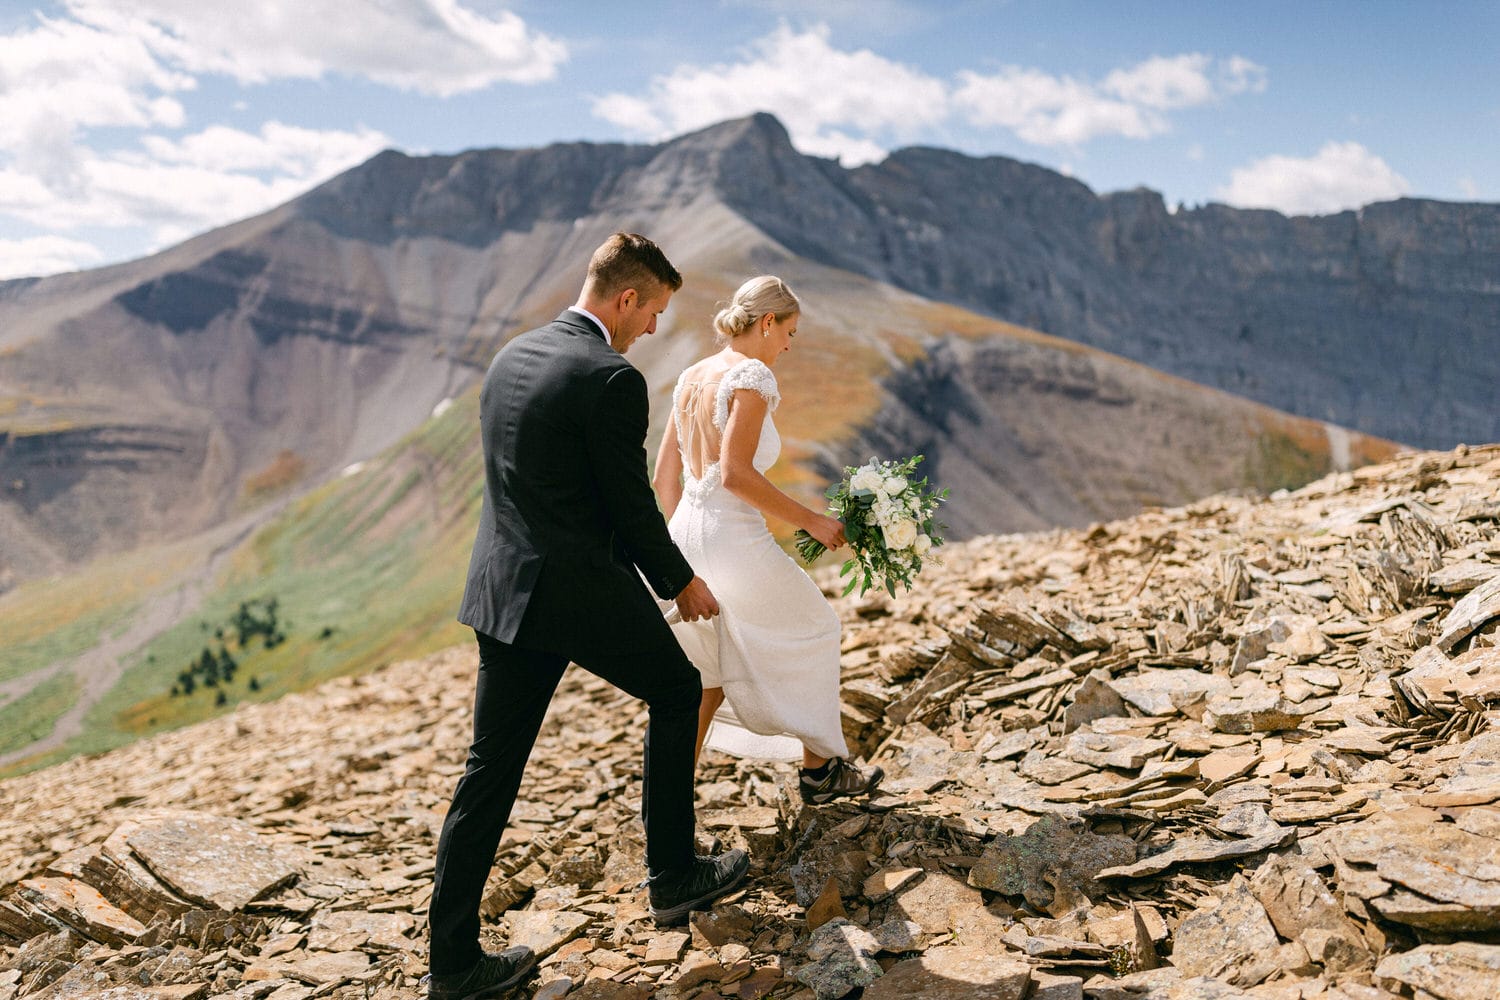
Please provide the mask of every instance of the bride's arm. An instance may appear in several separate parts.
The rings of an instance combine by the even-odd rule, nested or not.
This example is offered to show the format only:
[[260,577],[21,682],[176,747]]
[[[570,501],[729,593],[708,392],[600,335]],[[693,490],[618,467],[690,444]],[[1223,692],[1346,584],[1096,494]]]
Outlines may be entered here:
[[845,544],[842,525],[838,520],[819,513],[798,502],[779,489],[754,468],[753,462],[768,405],[764,397],[751,389],[736,389],[733,394],[727,425],[721,442],[720,465],[724,488],[766,515],[778,518],[806,531],[832,550]]
[[681,499],[683,490],[682,481],[683,466],[677,438],[675,419],[669,417],[657,457],[652,481],[665,517],[670,521]]

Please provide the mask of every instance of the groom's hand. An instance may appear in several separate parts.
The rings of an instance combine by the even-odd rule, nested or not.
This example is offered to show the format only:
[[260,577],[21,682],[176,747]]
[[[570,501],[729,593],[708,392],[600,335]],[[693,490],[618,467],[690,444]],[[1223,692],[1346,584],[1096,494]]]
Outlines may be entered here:
[[689,622],[713,617],[719,613],[719,606],[705,581],[699,577],[695,576],[676,598],[676,604],[682,620]]

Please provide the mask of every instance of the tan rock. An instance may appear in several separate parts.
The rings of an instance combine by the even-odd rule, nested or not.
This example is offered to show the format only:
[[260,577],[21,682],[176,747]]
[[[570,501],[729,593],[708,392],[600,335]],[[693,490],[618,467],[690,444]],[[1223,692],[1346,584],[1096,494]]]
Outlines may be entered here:
[[979,949],[949,946],[930,949],[920,957],[897,963],[885,975],[865,989],[864,1000],[909,1000],[915,996],[925,1000],[1023,1000],[1027,995],[1032,976],[1031,967],[1025,962],[1007,959]]

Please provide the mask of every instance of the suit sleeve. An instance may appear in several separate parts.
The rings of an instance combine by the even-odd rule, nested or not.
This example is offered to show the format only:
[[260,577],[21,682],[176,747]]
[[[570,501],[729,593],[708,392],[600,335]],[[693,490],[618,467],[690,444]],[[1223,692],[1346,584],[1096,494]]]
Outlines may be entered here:
[[670,538],[647,475],[645,445],[649,413],[646,383],[639,370],[626,366],[609,375],[586,430],[590,460],[600,485],[605,507],[615,533],[631,559],[660,598],[671,599],[690,583],[695,573]]

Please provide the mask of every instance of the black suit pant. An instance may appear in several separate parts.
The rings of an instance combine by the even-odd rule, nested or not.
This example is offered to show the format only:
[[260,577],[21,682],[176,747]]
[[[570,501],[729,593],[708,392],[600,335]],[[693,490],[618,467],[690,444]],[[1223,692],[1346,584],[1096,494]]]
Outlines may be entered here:
[[[462,972],[479,960],[479,911],[484,887],[519,789],[524,769],[551,700],[570,658],[563,655],[508,644],[476,631],[480,657],[474,713],[474,737],[442,830],[437,849],[434,890],[429,907],[431,951],[429,964],[432,974]],[[653,871],[686,867],[694,857],[693,756],[701,694],[700,674],[664,628],[667,643],[646,653],[581,655],[573,658],[579,665],[648,704],[649,722],[645,740],[642,811],[647,843],[647,864]]]

